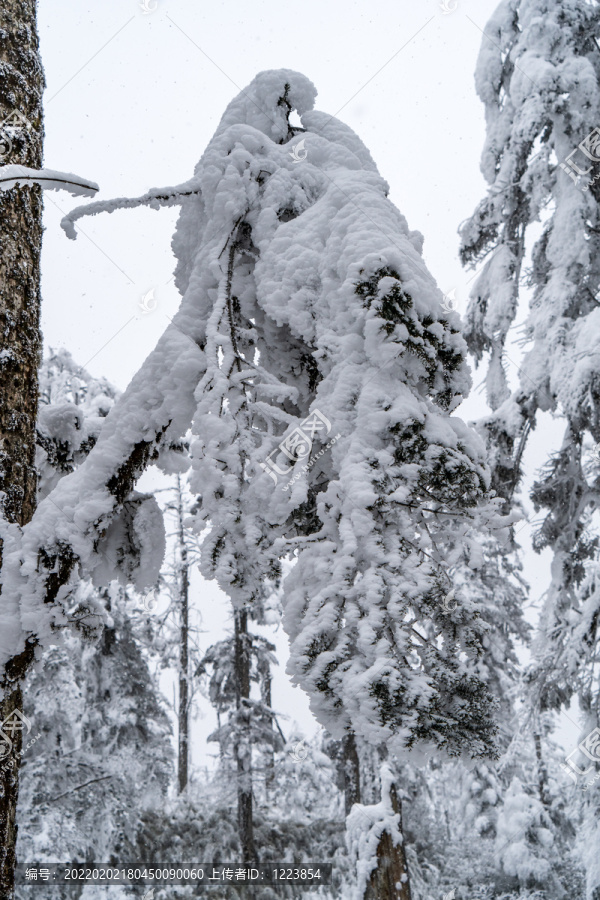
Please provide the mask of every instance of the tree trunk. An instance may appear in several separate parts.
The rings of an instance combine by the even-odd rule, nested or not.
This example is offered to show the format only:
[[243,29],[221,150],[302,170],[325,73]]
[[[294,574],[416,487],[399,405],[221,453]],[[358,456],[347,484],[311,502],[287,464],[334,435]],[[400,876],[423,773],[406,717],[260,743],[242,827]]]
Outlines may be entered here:
[[[38,397],[38,368],[40,361],[40,258],[42,234],[42,209],[41,188],[37,187],[14,188],[0,194],[0,493],[3,502],[0,513],[6,522],[24,525],[31,519],[36,503],[35,439]],[[42,98],[44,79],[39,55],[35,0],[3,0],[0,9],[0,165],[19,164],[35,168],[41,168],[43,139]],[[15,845],[17,836],[16,813],[22,732],[17,730],[12,737],[11,765],[2,768],[0,776],[0,897],[11,898],[14,892]],[[33,659],[33,645],[28,643],[25,649],[10,661],[1,680],[3,698],[0,702],[0,716],[2,723],[17,710],[22,710],[21,682]],[[0,533],[0,567],[2,563],[3,542]],[[4,596],[1,601],[5,607],[12,599]]]
[[[271,685],[272,681],[269,661],[265,658],[259,660],[258,667],[258,673],[260,681],[261,697],[262,702],[270,711],[272,700]],[[268,801],[269,793],[273,786],[275,777],[275,757],[274,740],[265,751],[264,755],[265,761],[265,796]],[[274,731],[275,720],[271,718],[271,729]]]
[[547,769],[542,754],[541,738],[539,733],[534,733],[534,738],[538,775],[538,786],[540,798],[543,805],[549,810],[551,806],[548,790],[548,778]]
[[[377,865],[372,873],[364,895],[364,900],[411,900],[411,893],[404,841],[395,847],[391,836],[386,830],[381,836],[377,849]],[[392,784],[390,790],[390,797],[392,808],[398,815],[398,828],[403,836],[401,802],[397,794],[396,787]]]
[[180,476],[177,476],[177,498],[178,532],[180,551],[180,577],[179,581],[180,617],[180,651],[179,684],[178,733],[178,785],[179,793],[186,791],[188,781],[189,747],[189,631],[188,623],[189,615],[189,565],[187,547],[185,540],[183,503],[181,481]]
[[343,761],[344,783],[345,807],[345,815],[348,816],[354,804],[361,802],[360,779],[360,766],[355,737],[353,733],[349,733],[343,740]]
[[250,710],[247,702],[250,697],[250,645],[247,627],[247,610],[235,610],[234,615],[235,630],[234,635],[234,656],[236,691],[236,727],[234,743],[234,753],[237,770],[238,826],[243,856],[243,862],[247,864],[256,862],[253,831],[253,807],[252,748],[250,729]]

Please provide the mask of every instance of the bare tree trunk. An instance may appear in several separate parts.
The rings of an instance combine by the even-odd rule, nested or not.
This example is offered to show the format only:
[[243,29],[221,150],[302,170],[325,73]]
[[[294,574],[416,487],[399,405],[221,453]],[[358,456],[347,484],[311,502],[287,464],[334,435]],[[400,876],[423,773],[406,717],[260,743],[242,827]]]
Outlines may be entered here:
[[[381,836],[377,849],[377,866],[373,871],[364,895],[364,900],[411,900],[411,894],[409,876],[405,850],[404,837],[401,844],[395,846],[389,832],[385,831]],[[403,836],[401,802],[397,794],[396,787],[393,783],[390,788],[390,797],[392,808],[398,816],[398,829]]]
[[343,758],[345,809],[345,815],[348,816],[354,804],[361,802],[360,778],[360,764],[357,750],[356,741],[354,734],[350,733],[343,739]]
[[[42,234],[42,201],[40,187],[14,188],[0,195],[0,494],[2,501],[0,514],[8,522],[23,525],[29,521],[35,508],[37,481],[34,463],[41,337],[40,332],[40,257]],[[35,0],[4,0],[0,5],[0,163],[41,168],[43,139],[42,98],[44,79],[39,55]],[[3,768],[0,777],[0,897],[13,898],[17,831],[16,819],[19,768],[22,733],[17,730],[12,737],[11,765]],[[0,703],[0,718],[3,722],[17,710],[22,710],[21,682],[33,659],[34,646],[29,642],[24,650],[10,660],[1,682],[3,697]],[[2,563],[3,544],[0,534],[0,567]]]
[[179,679],[178,732],[178,785],[179,793],[183,793],[187,789],[188,777],[189,753],[189,621],[189,566],[187,546],[185,540],[183,500],[180,476],[177,476],[177,501],[178,533],[180,553],[180,568],[179,589],[180,611],[180,644]]
[[236,709],[237,719],[234,747],[237,771],[238,825],[244,863],[256,862],[253,831],[253,789],[252,766],[252,745],[250,731],[250,709],[246,702],[250,697],[250,644],[247,627],[247,610],[235,610],[234,615],[235,630],[234,635],[234,656],[236,691]]
[[218,741],[219,745],[219,756],[220,764],[223,765],[225,758],[225,751],[223,739],[221,732],[221,717],[219,709],[217,707],[216,711],[217,721],[217,727],[219,735]]
[[[271,685],[272,681],[269,661],[265,658],[259,660],[258,667],[262,703],[269,709],[271,709],[272,698]],[[273,787],[275,775],[275,757],[274,740],[266,750],[264,754],[265,762],[265,796],[268,801],[270,791]],[[275,720],[271,718],[271,729],[274,731]]]
[[551,806],[548,790],[548,778],[547,769],[542,754],[541,737],[537,731],[534,735],[535,750],[536,754],[538,777],[538,786],[541,803],[549,810]]

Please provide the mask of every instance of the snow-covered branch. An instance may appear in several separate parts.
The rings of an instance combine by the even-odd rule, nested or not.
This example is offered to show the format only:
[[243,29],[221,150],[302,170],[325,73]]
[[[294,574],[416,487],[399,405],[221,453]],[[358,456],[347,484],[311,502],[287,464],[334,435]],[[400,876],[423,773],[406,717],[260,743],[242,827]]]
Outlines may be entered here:
[[73,174],[51,169],[35,169],[20,165],[0,166],[0,191],[7,191],[17,185],[39,185],[45,190],[65,190],[73,196],[94,196],[99,189],[98,184]]
[[97,215],[104,212],[112,213],[119,209],[130,209],[142,206],[147,206],[158,211],[159,208],[182,204],[183,198],[200,194],[199,188],[193,179],[180,185],[173,187],[155,188],[136,198],[116,198],[104,201],[100,201],[75,208],[61,220],[61,226],[70,239],[75,240],[77,236],[74,224],[77,220],[83,217]]

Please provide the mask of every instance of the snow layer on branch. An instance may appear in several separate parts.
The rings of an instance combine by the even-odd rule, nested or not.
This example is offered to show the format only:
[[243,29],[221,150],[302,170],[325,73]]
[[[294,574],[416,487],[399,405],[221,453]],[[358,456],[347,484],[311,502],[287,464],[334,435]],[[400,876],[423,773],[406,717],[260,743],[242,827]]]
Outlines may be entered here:
[[[44,603],[48,571],[75,556],[87,574],[92,574],[97,566],[107,567],[107,560],[102,558],[101,538],[133,486],[122,495],[123,487],[142,471],[149,460],[156,459],[160,446],[179,439],[186,430],[193,412],[193,391],[202,368],[203,354],[194,338],[198,338],[192,312],[182,308],[125,392],[110,411],[94,449],[76,471],[64,477],[46,499],[42,500],[32,520],[24,530],[22,550],[23,558],[22,574],[29,579],[29,587],[22,601],[22,620],[25,631],[36,635],[41,642],[51,638],[51,626],[64,624],[69,595],[78,579],[78,568],[73,569],[71,576],[58,592],[55,603]],[[150,554],[160,548],[162,538],[151,530],[147,533]],[[162,558],[160,551],[153,559],[153,566],[159,565]]]
[[[530,493],[543,524],[534,536],[534,549],[553,548],[552,582],[545,596],[529,679],[534,700],[543,710],[568,706],[574,693],[578,693],[582,709],[592,708],[597,694],[598,598],[597,528],[598,474],[600,356],[598,352],[600,279],[600,193],[597,143],[600,112],[597,35],[600,24],[599,3],[580,0],[504,0],[486,27],[477,70],[477,88],[486,108],[487,131],[481,169],[491,187],[462,231],[464,261],[477,263],[491,253],[475,286],[466,319],[466,339],[478,359],[489,351],[488,396],[494,412],[483,424],[490,438],[493,468],[510,496],[519,482],[521,456],[529,430],[535,427],[538,409],[564,417],[564,436],[560,449],[549,456]],[[525,246],[533,224],[536,237],[528,273],[529,309],[523,331],[526,347],[517,390],[510,394],[503,371],[506,337],[520,311],[518,302]],[[593,459],[585,459],[590,446],[594,447]],[[597,842],[590,851],[598,856]]]
[[80,218],[87,216],[97,215],[104,212],[112,213],[117,210],[135,208],[139,206],[147,206],[155,210],[162,208],[180,204],[182,197],[197,193],[193,179],[177,186],[152,189],[140,197],[134,198],[115,198],[105,201],[98,201],[92,204],[78,207],[61,219],[61,226],[69,239],[76,240],[77,234],[74,223]]
[[[313,107],[317,92],[313,84],[304,76],[292,70],[280,69],[260,72],[253,80],[227,107],[211,143],[221,137],[230,127],[239,125],[248,126],[265,135],[274,143],[280,143],[288,136],[289,126],[288,118],[290,110],[294,109],[301,115]],[[199,166],[203,167],[204,157]]]
[[[477,90],[486,107],[487,132],[481,167],[491,188],[471,219],[461,228],[464,260],[475,261],[496,247],[475,285],[467,317],[466,338],[478,359],[485,350],[493,351],[487,380],[490,405],[495,409],[508,397],[504,373],[499,363],[505,338],[517,314],[519,277],[523,258],[526,225],[545,219],[544,234],[533,249],[533,282],[535,290],[525,334],[532,344],[520,372],[524,393],[535,395],[537,404],[548,409],[547,395],[569,415],[578,415],[589,380],[591,367],[598,369],[585,342],[571,330],[593,334],[593,304],[597,278],[584,277],[597,253],[598,236],[592,225],[598,215],[594,191],[585,192],[585,176],[580,186],[565,161],[570,156],[580,169],[594,168],[577,145],[599,124],[600,96],[596,66],[597,47],[582,48],[582,42],[594,27],[595,7],[573,0],[549,3],[545,0],[504,0],[490,19],[481,47],[476,74]],[[579,319],[570,312],[583,288],[590,293],[586,319]],[[585,370],[572,362],[588,355]],[[545,211],[550,204],[555,207],[550,217]]]
[[45,190],[63,190],[68,192],[73,196],[94,196],[100,188],[96,183],[73,174],[50,169],[36,169],[18,165],[0,166],[0,191],[7,191],[17,185],[32,184],[38,184]]
[[[278,141],[288,132],[287,117],[293,104],[302,112],[311,105],[316,91],[307,79],[283,69],[280,73],[263,73],[228,108],[217,134],[197,168],[206,198],[196,194],[198,177],[193,178],[194,194],[186,199],[175,241],[179,268],[188,273],[184,281],[179,281],[183,296],[179,312],[107,418],[97,444],[81,466],[63,479],[41,504],[23,534],[22,575],[29,580],[22,602],[22,627],[43,642],[52,634],[52,627],[65,622],[65,605],[77,579],[79,565],[88,573],[105,564],[100,551],[103,535],[131,492],[136,478],[151,461],[155,461],[186,433],[196,406],[194,391],[205,369],[204,349],[207,321],[224,276],[221,254],[240,217],[258,197],[257,169],[244,173],[248,152],[243,146],[246,142],[253,153],[265,144],[264,162],[271,147],[279,159],[284,151],[257,128],[262,127]],[[151,544],[156,548],[161,542],[151,529]],[[52,571],[61,572],[55,589]],[[151,199],[162,202],[156,190]],[[46,602],[50,590],[54,603]],[[113,202],[116,209],[123,201]]]
[[[24,534],[23,573],[30,580],[22,605],[23,626],[46,641],[52,624],[60,624],[76,571],[61,582],[54,604],[43,602],[54,582],[51,573],[75,563],[91,573],[101,565],[102,537],[129,499],[135,476],[192,425],[192,491],[198,495],[197,530],[209,526],[202,548],[202,571],[256,618],[264,617],[264,598],[281,575],[280,557],[298,558],[284,585],[285,627],[292,641],[291,672],[308,692],[319,721],[339,736],[349,727],[375,744],[394,736],[407,748],[421,735],[453,755],[491,753],[493,701],[474,668],[485,628],[478,620],[477,596],[467,596],[449,616],[440,606],[452,583],[448,571],[473,555],[477,534],[495,515],[495,504],[486,502],[489,479],[480,438],[452,413],[471,385],[457,314],[442,310],[442,296],[421,257],[422,240],[387,198],[387,188],[362,142],[337,120],[310,111],[315,89],[303,75],[282,70],[260,74],[230,105],[194,173],[195,194],[184,198],[173,244],[182,303],[177,316],[107,418],[97,444],[83,464],[44,500]],[[318,415],[311,464],[277,449],[312,414]],[[294,478],[291,490],[269,470],[268,458]],[[303,132],[290,125],[287,116],[294,106],[302,113]],[[151,546],[160,539],[151,525]]]
[[[195,395],[192,490],[200,496],[197,530],[210,526],[202,551],[202,574],[216,580],[238,606],[249,604],[259,618],[265,581],[278,577],[280,556],[297,548],[297,563],[284,585],[285,627],[292,641],[291,671],[311,697],[311,706],[323,725],[339,736],[349,726],[375,744],[396,733],[404,746],[412,743],[417,730],[432,726],[440,703],[449,726],[432,738],[452,752],[487,753],[491,702],[470,666],[483,630],[474,623],[477,600],[466,600],[452,623],[440,613],[440,601],[450,587],[443,569],[472,554],[472,536],[482,525],[479,506],[489,485],[482,442],[461,420],[449,415],[471,386],[456,314],[442,312],[442,295],[421,259],[422,240],[387,198],[387,186],[362,142],[343,124],[315,110],[302,114],[302,133],[288,125],[284,133],[280,111],[296,97],[312,98],[312,87],[302,76],[285,71],[261,74],[230,106],[194,173],[200,196],[184,200],[172,248],[180,258],[176,279],[187,297],[195,294],[208,265],[201,238],[204,221],[222,242],[217,264],[211,263],[213,285],[199,298],[207,367]],[[331,433],[314,437],[315,462],[307,466],[277,448],[311,413],[325,418]],[[279,481],[265,461],[270,458],[286,477]],[[275,105],[265,114],[265,95]]]

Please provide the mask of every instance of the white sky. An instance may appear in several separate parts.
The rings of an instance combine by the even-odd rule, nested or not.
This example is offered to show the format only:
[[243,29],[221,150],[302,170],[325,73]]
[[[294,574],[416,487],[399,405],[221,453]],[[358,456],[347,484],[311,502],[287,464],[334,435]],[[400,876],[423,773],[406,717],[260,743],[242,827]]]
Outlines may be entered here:
[[[143,194],[150,187],[177,184],[190,177],[228,102],[261,70],[286,67],[305,73],[318,87],[317,109],[337,115],[361,136],[391,188],[390,198],[425,239],[424,259],[445,293],[454,288],[463,312],[473,272],[464,273],[458,261],[457,226],[470,215],[486,189],[478,165],[484,138],[483,108],[475,93],[473,73],[485,23],[497,5],[496,0],[443,0],[452,11],[444,13],[441,0],[377,0],[363,2],[302,0],[202,3],[194,0],[39,0],[39,29],[46,76],[46,166],[82,175],[100,183],[99,199]],[[47,346],[69,348],[78,363],[123,389],[154,345],[179,304],[172,280],[174,261],[169,245],[177,214],[175,209],[123,211],[82,220],[78,241],[68,241],[59,226],[60,217],[78,203],[66,194],[47,193],[43,258],[43,330]],[[310,729],[304,696],[279,678],[275,683],[275,706]],[[525,462],[532,474],[549,447],[560,441],[561,426],[550,421],[533,435]],[[538,598],[547,584],[549,556],[526,553],[526,574],[532,586],[532,599]],[[204,624],[213,631],[223,620],[223,599],[212,585],[201,588]],[[210,718],[195,725],[198,762],[204,751],[203,735],[213,726]],[[473,396],[462,415],[470,418],[485,411],[481,397]],[[153,289],[157,309],[145,313],[139,304],[148,290]],[[577,730],[562,716],[567,747],[574,746]],[[143,4],[156,9],[145,14]]]

